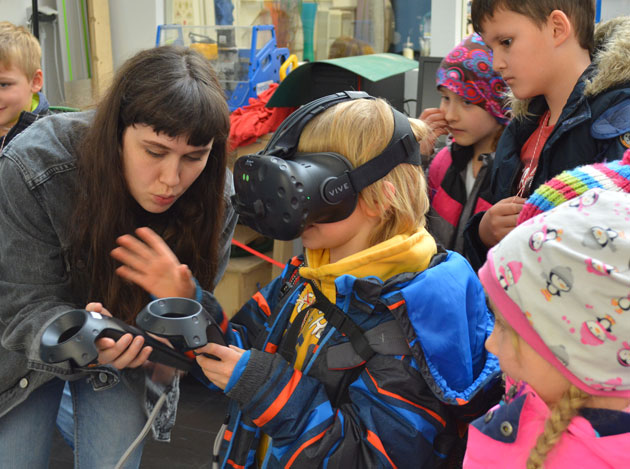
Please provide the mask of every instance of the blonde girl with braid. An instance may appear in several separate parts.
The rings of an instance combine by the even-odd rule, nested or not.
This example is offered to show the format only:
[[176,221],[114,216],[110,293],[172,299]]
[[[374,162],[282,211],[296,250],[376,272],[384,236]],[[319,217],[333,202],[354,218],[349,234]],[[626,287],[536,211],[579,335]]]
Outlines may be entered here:
[[522,223],[491,250],[479,276],[489,299],[489,305],[495,316],[495,327],[486,342],[486,349],[498,357],[501,368],[510,382],[519,383],[511,388],[505,401],[471,424],[463,468],[503,469],[630,468],[630,250],[630,193],[595,189],[588,191]]

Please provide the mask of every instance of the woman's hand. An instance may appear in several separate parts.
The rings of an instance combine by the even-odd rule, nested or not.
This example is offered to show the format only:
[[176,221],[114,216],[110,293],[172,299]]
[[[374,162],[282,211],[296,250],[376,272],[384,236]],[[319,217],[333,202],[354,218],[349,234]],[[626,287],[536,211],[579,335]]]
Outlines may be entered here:
[[210,381],[221,389],[225,389],[230,379],[236,365],[244,352],[244,350],[231,345],[228,347],[213,343],[209,343],[203,347],[195,350],[195,354],[211,354],[221,360],[216,360],[201,355],[197,355],[196,359],[204,374]]
[[499,242],[511,231],[516,227],[516,222],[526,200],[519,197],[508,197],[498,202],[485,212],[479,224],[479,237],[486,247],[491,248]]
[[[95,343],[98,351],[98,363],[102,365],[110,364],[118,369],[129,368],[135,368],[144,364],[153,350],[151,346],[143,347],[144,342],[144,338],[140,336],[133,337],[132,334],[126,334],[116,341],[106,337],[98,339]],[[84,308],[88,311],[95,312],[105,316],[112,317],[111,313],[103,307],[101,303],[90,303]]]
[[124,264],[116,269],[116,273],[123,278],[138,285],[157,298],[172,297],[181,297],[194,298],[195,288],[192,274],[188,266],[181,264],[173,252],[159,235],[147,227],[136,229],[137,238],[131,235],[123,235],[116,240],[120,246],[111,251],[112,257]]
[[426,123],[431,130],[431,133],[420,142],[421,154],[426,155],[432,155],[434,151],[435,143],[439,136],[449,134],[448,125],[443,112],[438,108],[428,108],[423,111],[419,117],[419,119]]

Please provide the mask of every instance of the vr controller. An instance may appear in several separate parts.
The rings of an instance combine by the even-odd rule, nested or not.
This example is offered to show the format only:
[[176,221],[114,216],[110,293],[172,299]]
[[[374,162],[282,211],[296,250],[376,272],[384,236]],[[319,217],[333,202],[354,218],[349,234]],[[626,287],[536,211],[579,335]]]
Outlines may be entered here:
[[[185,298],[165,298],[156,300],[147,305],[136,318],[136,322],[141,328],[135,327],[115,318],[104,316],[99,313],[76,309],[63,314],[52,322],[43,333],[40,344],[40,358],[47,363],[58,363],[70,359],[77,365],[82,367],[94,362],[99,355],[95,344],[96,339],[107,337],[117,340],[127,333],[144,338],[145,344],[153,348],[149,360],[186,371],[191,371],[195,356],[183,352],[200,347],[210,342],[225,344],[225,340],[219,326],[209,313],[196,301]],[[178,350],[173,349],[149,336],[146,332],[167,338]]]
[[[182,351],[187,351],[204,346],[208,343],[217,343],[221,345],[226,345],[225,339],[219,326],[210,314],[196,301],[186,298],[167,298],[155,300],[149,304],[137,315],[136,324],[144,330],[158,336],[169,339],[175,348]],[[221,312],[221,307],[213,296],[213,309]],[[211,358],[218,359],[210,354],[203,354]],[[186,354],[189,358],[193,359],[194,355]]]

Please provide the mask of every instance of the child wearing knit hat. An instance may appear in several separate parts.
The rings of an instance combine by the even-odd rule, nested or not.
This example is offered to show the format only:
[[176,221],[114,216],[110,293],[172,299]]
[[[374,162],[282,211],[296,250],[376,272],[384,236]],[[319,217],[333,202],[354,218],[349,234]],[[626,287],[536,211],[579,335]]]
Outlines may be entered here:
[[[452,141],[435,156],[429,168],[429,188],[431,207],[428,218],[429,229],[439,243],[446,248],[463,253],[463,229],[471,216],[490,207],[488,190],[490,183],[491,168],[497,143],[507,123],[504,98],[508,87],[501,77],[492,70],[492,53],[477,34],[471,34],[455,47],[443,60],[436,74],[436,84],[442,97],[439,109],[427,109],[419,116],[432,127],[435,136],[446,133],[452,135]],[[433,152],[433,140],[422,148],[423,153]]]
[[[508,403],[495,408],[472,424],[464,464],[465,468],[606,468],[630,468],[630,341],[630,195],[626,192],[630,166],[617,163],[581,167],[561,174],[546,190],[564,191],[566,201],[546,211],[530,199],[531,212],[540,211],[537,215],[522,222],[488,253],[487,261],[478,273],[496,317],[494,332],[486,342],[486,348],[498,357],[503,370],[511,380],[527,382],[528,386]],[[581,195],[570,194],[569,187],[581,191]]]
[[562,172],[539,187],[529,198],[523,206],[516,224],[520,224],[536,215],[548,210],[593,188],[599,188],[616,191],[630,192],[630,149],[624,153],[622,160],[586,165]]

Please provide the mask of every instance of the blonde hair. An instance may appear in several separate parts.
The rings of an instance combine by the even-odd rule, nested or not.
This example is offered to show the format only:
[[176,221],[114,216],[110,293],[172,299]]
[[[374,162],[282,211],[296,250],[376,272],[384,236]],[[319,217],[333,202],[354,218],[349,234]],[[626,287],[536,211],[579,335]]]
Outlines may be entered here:
[[26,75],[28,79],[32,79],[34,75],[41,67],[41,48],[37,38],[25,28],[21,26],[17,26],[7,21],[2,21],[0,24],[0,64],[7,68],[14,66],[19,69]]
[[566,430],[572,420],[585,405],[591,396],[587,393],[572,384],[557,403],[552,407],[550,417],[546,420],[544,431],[538,438],[535,446],[531,451],[526,464],[526,469],[542,469],[545,461],[549,453],[559,441],[562,435]]
[[[387,146],[393,134],[394,128],[393,114],[389,104],[381,99],[360,99],[340,103],[313,118],[303,129],[298,146],[298,152],[334,152],[343,155],[353,166],[357,167],[379,155]],[[363,189],[360,194],[369,209],[377,211],[381,220],[369,239],[372,245],[382,242],[398,234],[410,233],[425,225],[425,215],[429,207],[426,182],[421,167],[409,164],[400,164],[385,177]],[[415,138],[419,141],[428,135],[429,129],[423,122],[415,119],[409,119]],[[396,190],[393,196],[384,182],[390,182]]]

